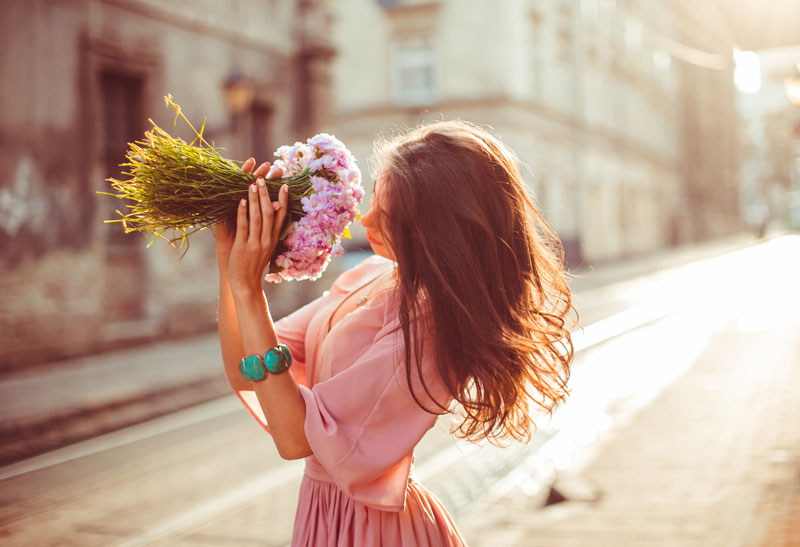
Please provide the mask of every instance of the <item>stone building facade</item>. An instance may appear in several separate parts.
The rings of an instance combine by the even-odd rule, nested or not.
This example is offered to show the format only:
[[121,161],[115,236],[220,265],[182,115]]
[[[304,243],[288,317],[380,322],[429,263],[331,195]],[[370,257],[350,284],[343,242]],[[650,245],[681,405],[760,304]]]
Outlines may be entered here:
[[[172,115],[165,107],[162,96],[171,92],[190,118],[199,123],[206,117],[206,138],[227,149],[227,157],[267,159],[278,145],[306,137],[329,117],[331,94],[329,68],[334,51],[328,41],[330,20],[324,3],[316,0],[225,1],[203,0],[161,2],[154,0],[13,0],[2,3],[0,63],[0,264],[0,372],[141,340],[214,329],[217,277],[211,233],[197,235],[184,259],[178,260],[183,251],[159,243],[146,250],[142,237],[123,234],[120,225],[101,222],[114,217],[120,201],[95,194],[108,188],[105,178],[118,175],[128,141],[141,137],[149,119],[185,138],[187,130],[172,126]],[[293,297],[287,297],[284,305],[291,308]]]
[[571,264],[594,263],[726,233],[738,228],[735,139],[736,125],[730,39],[716,31],[714,9],[686,4],[629,0],[507,0],[492,3],[479,0],[350,0],[334,3],[334,41],[339,52],[333,64],[337,133],[361,159],[369,156],[374,136],[428,120],[460,118],[492,127],[531,169],[526,177],[544,214],[564,242]]

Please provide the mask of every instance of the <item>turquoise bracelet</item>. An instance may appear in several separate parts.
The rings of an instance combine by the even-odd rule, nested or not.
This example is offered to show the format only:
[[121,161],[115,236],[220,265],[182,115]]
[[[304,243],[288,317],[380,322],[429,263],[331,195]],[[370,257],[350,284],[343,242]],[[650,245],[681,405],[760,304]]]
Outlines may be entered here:
[[267,372],[264,366],[264,361],[260,355],[252,355],[242,359],[240,362],[239,367],[240,372],[245,380],[249,382],[254,382],[262,380],[266,378]]
[[272,348],[266,352],[263,358],[259,355],[252,355],[244,358],[240,361],[239,368],[240,372],[245,380],[249,382],[255,382],[260,381],[266,378],[267,372],[278,374],[288,369],[293,362],[293,358],[288,346],[282,344]]
[[265,367],[269,372],[278,374],[288,369],[293,362],[293,357],[287,345],[281,344],[280,345],[272,348],[265,353],[264,358]]

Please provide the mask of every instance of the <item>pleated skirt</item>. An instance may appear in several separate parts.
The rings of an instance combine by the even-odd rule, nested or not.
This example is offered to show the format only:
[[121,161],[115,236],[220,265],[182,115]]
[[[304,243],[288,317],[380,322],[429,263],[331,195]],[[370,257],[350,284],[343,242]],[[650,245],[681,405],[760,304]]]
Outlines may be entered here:
[[334,483],[317,480],[305,475],[301,485],[292,541],[292,547],[398,547],[402,546],[435,547],[459,547],[467,545],[447,511],[436,497],[413,479],[408,482],[405,508],[401,511],[384,511],[366,506],[348,497]]

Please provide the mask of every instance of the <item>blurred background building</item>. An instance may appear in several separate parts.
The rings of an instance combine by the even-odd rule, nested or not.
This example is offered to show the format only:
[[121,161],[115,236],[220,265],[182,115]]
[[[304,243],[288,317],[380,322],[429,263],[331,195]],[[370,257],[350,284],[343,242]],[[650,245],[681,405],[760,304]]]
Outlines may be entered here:
[[326,13],[312,0],[158,2],[154,0],[16,1],[2,2],[0,19],[2,78],[0,102],[0,244],[3,269],[0,275],[0,361],[5,369],[100,350],[116,344],[215,329],[216,269],[210,233],[194,238],[191,251],[180,261],[181,250],[159,244],[145,250],[143,238],[124,234],[119,224],[103,224],[101,220],[114,218],[122,203],[94,192],[110,190],[104,179],[118,176],[128,142],[141,138],[149,119],[187,138],[185,127],[171,128],[172,115],[165,107],[162,96],[171,92],[193,122],[199,123],[207,116],[206,138],[227,149],[230,158],[244,159],[255,151],[262,160],[280,144],[311,133],[330,116],[330,35]]
[[720,28],[720,16],[713,4],[600,0],[522,1],[353,0],[330,4],[335,13],[334,39],[339,51],[334,63],[338,135],[362,157],[368,156],[373,136],[385,128],[414,126],[422,120],[460,118],[491,126],[531,168],[528,179],[543,211],[564,242],[569,263],[574,266],[621,257],[683,242],[696,241],[733,231],[739,227],[735,95],[732,76],[732,40]]
[[[108,188],[105,178],[119,175],[127,142],[140,138],[149,119],[187,138],[185,128],[173,128],[162,96],[171,92],[193,122],[207,118],[205,134],[233,158],[267,160],[275,148],[324,130],[334,132],[360,159],[368,192],[372,190],[368,167],[374,138],[429,120],[459,118],[490,126],[529,166],[525,176],[543,212],[564,242],[569,266],[578,267],[711,238],[742,229],[757,191],[771,208],[781,204],[761,171],[772,160],[759,133],[768,109],[738,102],[734,85],[734,47],[757,49],[800,42],[772,31],[773,43],[753,38],[754,9],[741,0],[654,2],[631,0],[337,0],[208,0],[161,2],[153,0],[9,0],[0,4],[0,87],[0,371],[151,339],[214,330],[217,271],[210,234],[195,236],[189,253],[159,243],[146,250],[141,237],[125,236],[118,224],[104,224],[123,203],[95,194]],[[284,284],[270,301],[277,317],[324,288],[324,284]],[[798,188],[796,152],[787,152],[785,173],[794,173],[782,188]],[[367,247],[360,226],[354,226],[351,250]],[[784,59],[770,78],[775,85],[787,77]],[[329,278],[347,263],[333,261]],[[790,112],[784,94],[779,111]]]

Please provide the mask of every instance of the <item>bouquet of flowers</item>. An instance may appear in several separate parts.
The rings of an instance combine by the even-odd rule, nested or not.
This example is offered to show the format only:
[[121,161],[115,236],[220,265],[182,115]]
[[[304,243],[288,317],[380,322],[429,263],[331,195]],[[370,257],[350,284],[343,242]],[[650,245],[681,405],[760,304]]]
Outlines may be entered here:
[[[205,123],[197,132],[169,94],[164,101],[176,111],[175,123],[180,116],[196,135],[191,144],[171,136],[150,120],[153,127],[145,133],[144,139],[131,144],[122,167],[127,167],[126,180],[108,179],[117,194],[101,193],[129,201],[127,214],[119,213],[122,218],[105,222],[121,222],[126,233],[138,232],[154,236],[148,245],[160,238],[171,243],[188,244],[187,236],[223,220],[235,217],[239,200],[247,195],[248,188],[256,177],[242,171],[236,163],[223,157],[218,149],[207,143],[202,136]],[[348,225],[359,217],[358,206],[364,194],[360,171],[353,156],[338,139],[321,132],[304,143],[278,147],[273,167],[283,169],[284,179],[266,179],[271,200],[275,201],[282,183],[289,184],[288,218],[280,236],[281,240],[266,277],[268,281],[315,279],[324,271],[331,258],[342,253],[341,239],[350,237]],[[163,236],[168,230],[172,230],[171,239]]]

